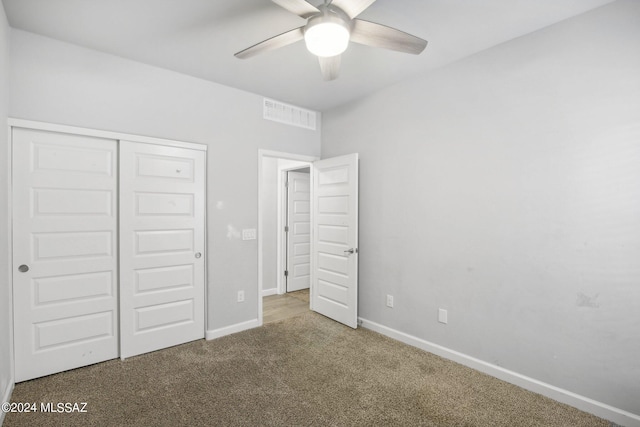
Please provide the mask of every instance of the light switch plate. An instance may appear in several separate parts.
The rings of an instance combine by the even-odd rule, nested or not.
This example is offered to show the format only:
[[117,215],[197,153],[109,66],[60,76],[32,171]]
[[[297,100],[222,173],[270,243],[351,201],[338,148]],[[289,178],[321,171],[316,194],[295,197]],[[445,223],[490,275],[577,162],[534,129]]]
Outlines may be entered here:
[[441,323],[446,324],[448,320],[448,315],[447,310],[443,309],[439,309],[438,314],[438,321]]
[[256,238],[256,229],[243,229],[242,232],[242,239],[245,240],[255,240]]

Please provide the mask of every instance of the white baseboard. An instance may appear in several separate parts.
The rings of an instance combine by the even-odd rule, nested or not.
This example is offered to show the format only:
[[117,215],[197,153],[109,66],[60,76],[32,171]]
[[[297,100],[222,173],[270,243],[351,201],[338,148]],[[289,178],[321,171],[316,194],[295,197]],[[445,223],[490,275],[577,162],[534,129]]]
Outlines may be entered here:
[[225,327],[217,329],[211,330],[207,330],[205,336],[206,340],[210,340],[222,337],[228,335],[244,331],[250,329],[262,326],[262,322],[258,319],[255,319],[248,321]]
[[275,295],[279,292],[277,292],[277,288],[273,288],[269,289],[263,289],[262,292],[262,297],[266,297],[268,296]]
[[374,331],[386,336],[469,367],[484,373],[563,403],[626,427],[640,427],[640,416],[606,404],[557,387],[467,355],[376,323],[359,317],[360,326]]
[[[4,390],[2,395],[2,399],[0,399],[0,404],[5,402],[9,402],[11,401],[11,397],[14,386],[13,380],[7,384],[7,386],[5,390]],[[4,411],[0,411],[0,426],[2,425],[6,414],[5,413]]]

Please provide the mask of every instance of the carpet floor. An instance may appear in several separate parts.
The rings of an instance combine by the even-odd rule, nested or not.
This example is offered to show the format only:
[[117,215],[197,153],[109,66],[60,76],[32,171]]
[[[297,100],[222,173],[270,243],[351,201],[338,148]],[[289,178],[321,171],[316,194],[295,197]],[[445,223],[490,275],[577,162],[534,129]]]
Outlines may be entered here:
[[352,330],[312,312],[211,341],[198,341],[120,361],[114,360],[17,384],[12,397],[12,402],[63,403],[87,402],[86,413],[7,413],[4,427],[25,426],[379,426],[383,425],[412,426],[611,426],[609,422],[560,403],[365,329]]

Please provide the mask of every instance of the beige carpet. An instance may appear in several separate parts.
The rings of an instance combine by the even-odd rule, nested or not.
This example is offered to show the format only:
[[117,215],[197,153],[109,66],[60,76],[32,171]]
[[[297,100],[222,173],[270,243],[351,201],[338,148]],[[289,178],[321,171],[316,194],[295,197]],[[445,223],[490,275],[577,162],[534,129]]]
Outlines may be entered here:
[[303,315],[212,341],[199,341],[121,361],[115,360],[19,384],[12,395],[15,402],[87,402],[88,413],[72,414],[8,413],[4,426],[377,426],[381,425],[420,426],[610,426],[608,422],[546,398],[364,329],[353,330],[310,312]]

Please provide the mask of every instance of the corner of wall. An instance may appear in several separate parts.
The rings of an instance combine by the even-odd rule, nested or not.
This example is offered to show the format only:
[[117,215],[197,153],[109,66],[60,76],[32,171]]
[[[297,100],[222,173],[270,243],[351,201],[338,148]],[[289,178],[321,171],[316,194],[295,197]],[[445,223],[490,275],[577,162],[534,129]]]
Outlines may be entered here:
[[[8,383],[6,388],[2,393],[2,398],[0,399],[0,403],[9,402],[10,402],[11,396],[13,391],[14,385],[13,381],[9,383]],[[3,424],[6,413],[4,411],[0,410],[0,426]]]
[[[11,300],[9,257],[10,257],[10,213],[9,187],[10,183],[10,140],[8,126],[8,76],[10,29],[2,3],[0,3],[0,154],[0,168],[1,172],[0,179],[0,235],[4,243],[0,247],[0,300],[0,390],[1,402],[9,401],[14,387],[12,350],[12,328],[11,317],[12,313]],[[4,413],[0,411],[0,425],[4,419]]]

